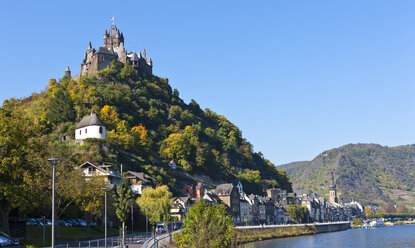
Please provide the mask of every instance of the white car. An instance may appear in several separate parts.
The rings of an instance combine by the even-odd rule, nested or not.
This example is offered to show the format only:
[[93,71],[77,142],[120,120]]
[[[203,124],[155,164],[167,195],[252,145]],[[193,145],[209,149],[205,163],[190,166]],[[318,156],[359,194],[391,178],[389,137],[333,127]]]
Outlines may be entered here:
[[6,246],[10,246],[19,245],[19,240],[10,238],[8,235],[2,232],[0,232],[0,246],[2,247]]

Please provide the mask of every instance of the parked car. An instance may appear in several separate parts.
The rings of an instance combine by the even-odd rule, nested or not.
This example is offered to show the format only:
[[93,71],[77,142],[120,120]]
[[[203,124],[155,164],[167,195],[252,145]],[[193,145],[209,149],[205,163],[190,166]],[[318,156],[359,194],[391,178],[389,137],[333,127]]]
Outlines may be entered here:
[[84,227],[88,226],[87,225],[86,221],[82,219],[77,219],[77,220],[79,224],[79,226]]
[[59,225],[64,226],[72,226],[72,224],[68,222],[63,220],[59,220]]
[[52,221],[49,219],[45,219],[44,221],[41,219],[40,219],[42,224],[46,226],[51,226],[52,225]]
[[79,222],[78,221],[74,219],[71,219],[66,222],[72,223],[71,224],[73,227],[80,226]]
[[0,232],[0,246],[12,246],[19,245],[19,241],[18,239],[14,239],[12,238],[8,235],[2,232]]
[[91,228],[92,227],[96,227],[97,225],[97,223],[93,221],[91,222],[90,223]]
[[35,220],[37,219],[30,218],[32,219],[28,219],[28,221],[26,223],[27,226],[37,226],[40,224]]

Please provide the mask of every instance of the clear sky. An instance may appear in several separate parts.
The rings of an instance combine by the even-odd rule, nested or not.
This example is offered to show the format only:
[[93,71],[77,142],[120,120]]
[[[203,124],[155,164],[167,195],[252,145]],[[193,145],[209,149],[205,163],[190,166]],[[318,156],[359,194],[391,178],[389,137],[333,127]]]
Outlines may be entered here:
[[153,61],[153,74],[168,78],[173,88],[177,88],[186,102],[193,98],[204,108],[208,107],[219,114],[223,114],[240,128],[244,136],[253,144],[255,151],[260,151],[275,164],[312,159],[322,151],[350,143],[375,143],[392,146],[415,143],[415,69],[415,1],[331,1],[265,1],[193,1],[141,1],[55,1],[4,1],[1,6],[0,39],[1,54],[0,65],[0,102],[14,96],[20,98],[45,89],[49,78],[62,78],[66,65],[70,66],[73,75],[79,73],[82,60],[90,39],[94,48],[103,45],[103,32],[111,25],[110,17],[115,15],[115,22],[125,36],[125,46],[128,51],[145,48]]

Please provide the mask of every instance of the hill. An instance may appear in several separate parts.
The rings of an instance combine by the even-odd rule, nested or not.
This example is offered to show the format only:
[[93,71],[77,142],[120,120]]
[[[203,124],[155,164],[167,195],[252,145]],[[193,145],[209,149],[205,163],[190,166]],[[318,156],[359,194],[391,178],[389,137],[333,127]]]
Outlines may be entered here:
[[[41,126],[41,137],[51,143],[63,143],[69,149],[75,149],[79,165],[87,160],[97,163],[109,163],[119,167],[123,165],[124,171],[129,170],[145,172],[158,179],[159,183],[167,184],[176,195],[183,184],[199,178],[204,178],[211,184],[218,182],[227,182],[239,178],[244,185],[247,193],[262,193],[262,185],[266,185],[291,190],[291,185],[285,173],[277,171],[272,163],[263,157],[261,153],[254,152],[251,144],[243,137],[240,129],[224,117],[209,109],[202,110],[194,99],[187,105],[179,96],[179,91],[171,88],[167,79],[154,76],[139,78],[129,63],[124,64],[113,61],[111,68],[104,69],[92,76],[81,76],[77,81],[66,76],[59,80],[51,79],[46,90],[40,93],[34,93],[29,97],[19,99],[11,98],[3,103],[1,111],[4,118],[12,118],[13,114],[19,112],[36,124]],[[106,140],[88,139],[82,147],[72,140],[62,142],[62,136],[74,137],[75,126],[84,116],[89,114],[91,110],[95,111],[108,130]],[[168,163],[174,159],[182,173],[170,173]]]
[[343,201],[347,201],[353,198],[365,204],[383,204],[387,202],[399,203],[403,203],[415,206],[415,146],[413,145],[390,147],[373,144],[350,144],[323,152],[310,162],[297,162],[284,165],[276,168],[285,168],[293,184],[293,189],[304,189],[317,192],[323,195],[327,195],[329,190],[329,173],[334,170],[335,180],[340,197]]

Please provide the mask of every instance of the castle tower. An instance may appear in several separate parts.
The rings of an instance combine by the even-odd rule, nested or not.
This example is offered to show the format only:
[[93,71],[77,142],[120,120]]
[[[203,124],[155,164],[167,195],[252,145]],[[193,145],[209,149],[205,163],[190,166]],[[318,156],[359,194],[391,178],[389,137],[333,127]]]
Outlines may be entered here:
[[111,48],[116,52],[118,52],[118,49],[120,45],[120,43],[124,43],[124,37],[123,35],[119,30],[114,23],[113,23],[110,28],[108,33],[106,29],[104,35],[104,45],[107,49],[111,50]]
[[69,78],[70,80],[71,78],[71,72],[69,68],[69,66],[67,66],[65,72],[65,77]]
[[333,171],[331,172],[330,187],[330,197],[329,201],[332,203],[338,203],[338,199],[337,195],[336,186],[334,182],[334,178]]

